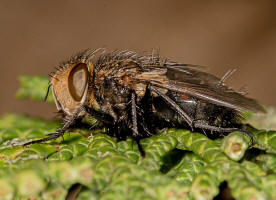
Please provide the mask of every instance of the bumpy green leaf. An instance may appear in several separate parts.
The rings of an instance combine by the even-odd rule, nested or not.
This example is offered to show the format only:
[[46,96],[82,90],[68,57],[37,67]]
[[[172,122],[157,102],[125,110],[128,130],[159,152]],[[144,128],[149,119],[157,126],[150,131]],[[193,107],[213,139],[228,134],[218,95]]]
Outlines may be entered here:
[[[257,130],[253,128],[248,128],[254,139],[254,143],[251,147],[249,137],[239,132],[235,132],[222,139],[211,140],[202,134],[191,132],[187,130],[165,129],[151,137],[141,140],[141,144],[145,152],[145,157],[141,156],[136,143],[129,138],[125,141],[118,141],[114,138],[106,135],[104,129],[98,129],[96,120],[89,118],[84,119],[95,129],[74,129],[64,135],[64,140],[61,138],[41,144],[33,144],[27,147],[21,145],[32,139],[45,137],[49,133],[53,132],[60,126],[58,122],[49,121],[13,114],[3,115],[0,122],[0,199],[64,199],[69,196],[79,199],[192,199],[200,200],[213,199],[220,192],[219,188],[222,182],[226,181],[233,197],[237,199],[276,199],[276,131]],[[28,98],[38,100],[43,100],[47,88],[48,80],[43,77],[21,77],[21,88],[18,94],[21,98]]]
[[240,132],[234,132],[232,133],[231,133],[223,139],[223,142],[221,147],[224,153],[231,159],[237,161],[243,158],[245,152],[249,146],[250,140],[250,138],[244,134]]

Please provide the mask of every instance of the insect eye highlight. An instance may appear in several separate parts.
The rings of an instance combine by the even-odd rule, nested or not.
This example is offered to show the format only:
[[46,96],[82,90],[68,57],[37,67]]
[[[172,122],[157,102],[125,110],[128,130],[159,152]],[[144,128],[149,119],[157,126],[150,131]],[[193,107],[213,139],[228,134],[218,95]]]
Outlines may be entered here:
[[69,90],[70,94],[75,101],[81,101],[82,98],[84,94],[86,87],[86,86],[88,83],[88,77],[89,71],[88,73],[87,65],[83,63],[79,63],[81,64],[76,65],[71,71],[68,78],[68,82]]

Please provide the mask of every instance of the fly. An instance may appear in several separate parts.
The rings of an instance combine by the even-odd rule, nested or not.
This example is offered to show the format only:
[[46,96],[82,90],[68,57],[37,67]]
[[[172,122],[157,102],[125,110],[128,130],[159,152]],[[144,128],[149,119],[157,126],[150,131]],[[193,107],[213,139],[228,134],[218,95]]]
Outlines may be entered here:
[[249,98],[225,85],[224,81],[232,72],[228,73],[221,79],[204,71],[200,66],[179,63],[160,58],[158,54],[154,53],[148,57],[129,51],[117,51],[106,53],[100,48],[94,51],[86,50],[72,57],[58,67],[56,72],[51,73],[50,84],[57,109],[65,115],[63,126],[53,133],[42,139],[31,141],[24,145],[49,141],[61,137],[77,120],[89,115],[101,122],[109,129],[108,133],[121,141],[131,136],[138,144],[140,139],[154,135],[157,129],[168,127],[187,128],[204,132],[209,138],[216,138],[234,131],[242,131],[241,116],[240,111],[245,110],[256,112],[265,112],[263,107],[258,104],[256,100]]

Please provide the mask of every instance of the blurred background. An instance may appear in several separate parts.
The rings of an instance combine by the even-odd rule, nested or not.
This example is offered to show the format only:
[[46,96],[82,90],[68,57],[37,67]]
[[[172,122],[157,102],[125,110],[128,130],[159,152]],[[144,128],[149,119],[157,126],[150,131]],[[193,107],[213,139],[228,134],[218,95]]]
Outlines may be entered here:
[[276,86],[275,82],[276,70],[276,1],[227,1],[221,0],[217,1],[149,0],[137,0],[133,1],[127,0],[84,0],[80,1],[68,0],[51,1],[21,0],[14,1],[0,0],[0,89],[1,93],[0,104],[0,115],[9,112],[19,112],[41,117],[51,118],[56,110],[55,106],[44,103],[18,100],[14,98],[18,83],[17,77],[21,74],[30,75],[48,75],[58,63],[75,53],[86,48],[92,48],[106,47],[110,49],[127,49],[142,52],[149,52],[154,48],[160,48],[160,55],[176,61],[210,66],[210,72],[218,76],[223,76],[227,70],[237,68],[236,73],[226,82],[237,90],[246,85],[249,96],[257,99],[264,105],[276,105]]

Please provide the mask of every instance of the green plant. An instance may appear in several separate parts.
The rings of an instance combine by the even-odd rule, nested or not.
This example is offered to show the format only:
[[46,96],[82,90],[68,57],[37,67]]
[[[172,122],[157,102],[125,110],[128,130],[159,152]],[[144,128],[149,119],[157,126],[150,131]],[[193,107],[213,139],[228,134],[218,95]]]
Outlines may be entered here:
[[[0,120],[0,199],[64,199],[68,194],[79,199],[194,199],[202,200],[212,199],[220,193],[219,186],[226,181],[233,197],[237,199],[261,200],[266,199],[276,199],[276,132],[253,129],[249,129],[255,141],[252,148],[249,138],[239,132],[233,132],[223,139],[211,140],[199,133],[191,132],[187,130],[165,129],[156,135],[141,141],[142,146],[146,153],[145,159],[141,157],[136,144],[130,139],[118,142],[116,139],[104,134],[104,129],[82,130],[77,129],[65,134],[64,139],[59,139],[42,144],[33,144],[26,148],[21,145],[33,138],[41,138],[59,128],[59,122],[49,121],[13,114],[6,114]],[[47,77],[35,77],[21,76],[20,80],[21,86],[17,96],[21,98],[27,98],[41,101],[44,97],[48,82]],[[50,93],[48,102],[53,103],[53,99]],[[93,125],[97,122],[93,119],[88,119]]]

